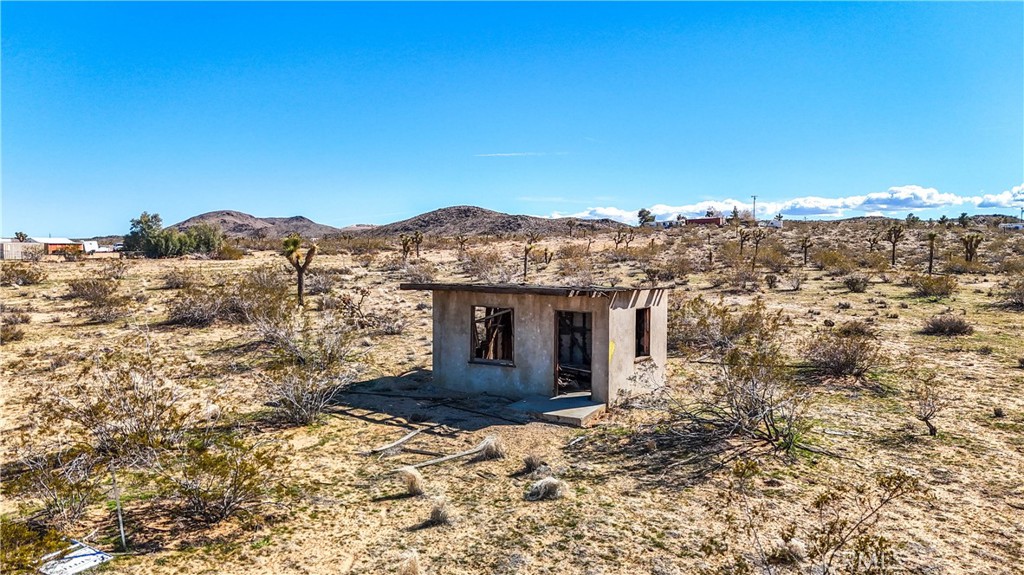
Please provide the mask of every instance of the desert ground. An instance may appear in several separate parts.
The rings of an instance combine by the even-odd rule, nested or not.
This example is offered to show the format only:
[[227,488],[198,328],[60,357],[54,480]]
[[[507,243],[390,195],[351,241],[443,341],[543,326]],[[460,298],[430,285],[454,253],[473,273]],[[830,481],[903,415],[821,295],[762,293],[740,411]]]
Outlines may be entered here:
[[[305,309],[295,312],[295,276],[276,239],[233,241],[245,254],[235,261],[206,258],[52,260],[19,264],[45,272],[38,284],[2,286],[4,311],[20,334],[3,342],[0,458],[4,468],[4,519],[88,540],[116,557],[98,570],[113,573],[560,573],[839,573],[1024,574],[1024,310],[1007,303],[1007,293],[1024,275],[1024,235],[973,222],[970,227],[908,224],[890,266],[891,246],[881,235],[896,222],[879,220],[790,224],[764,234],[734,226],[622,232],[575,230],[542,236],[426,237],[404,256],[400,238],[323,239],[306,275]],[[431,295],[397,288],[406,281],[521,282],[525,253],[528,284],[670,286],[670,373],[661,393],[612,408],[588,429],[530,420],[506,409],[505,398],[456,396],[431,386]],[[58,516],[25,462],[75,444],[95,445],[95,434],[60,411],[118,391],[103,382],[104,358],[141,365],[173,391],[177,407],[192,425],[228,430],[247,444],[274,445],[276,456],[255,482],[267,488],[246,510],[215,521],[197,518],[165,480],[180,465],[159,455],[116,463],[128,549],[121,546],[108,462],[90,471],[91,493],[79,514]],[[680,330],[699,329],[680,307],[698,296],[738,317],[759,299],[778,320],[770,337],[785,370],[781,388],[801,401],[799,447],[790,449],[739,434],[726,440],[731,445],[760,447],[700,475],[664,434],[686,405],[715,400],[724,356],[695,344]],[[211,312],[211,319],[172,322],[218,297],[243,294],[240,284],[255,273],[273,276],[253,297],[282,301],[307,335],[345,324],[345,382],[318,418],[306,425],[284,421],[267,392],[282,371],[281,346],[271,343],[259,321]],[[855,321],[868,328],[878,356],[858,375],[827,377],[807,367],[804,349],[827,333]],[[474,447],[492,435],[503,445],[504,458],[461,458],[421,468],[424,494],[410,495],[393,470]],[[915,295],[911,276],[926,276],[930,232],[935,232],[934,276],[957,281],[950,295]],[[837,548],[832,564],[814,551],[830,525],[843,534],[856,523],[859,539]],[[922,334],[924,323],[936,315],[962,317],[974,332],[957,336]],[[882,491],[877,480],[900,473],[914,486],[865,516]],[[532,485],[547,475],[563,481],[561,497],[534,501],[525,498]],[[935,406],[935,435],[916,417],[925,387]],[[963,236],[983,237],[975,262],[963,262]],[[92,300],[74,282],[85,278],[112,286]],[[425,430],[398,448],[367,454],[418,429]],[[850,288],[850,276],[864,277],[863,291]],[[805,264],[801,238],[812,239]],[[117,354],[148,354],[142,361]]]

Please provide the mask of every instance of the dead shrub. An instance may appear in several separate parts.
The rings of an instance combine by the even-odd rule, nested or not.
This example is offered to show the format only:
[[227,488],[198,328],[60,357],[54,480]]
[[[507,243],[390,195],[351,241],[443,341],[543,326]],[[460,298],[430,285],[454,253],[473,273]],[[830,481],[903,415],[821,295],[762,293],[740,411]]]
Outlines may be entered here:
[[184,269],[174,269],[165,273],[162,277],[165,289],[181,289],[196,286],[199,282],[198,274],[190,270]]
[[204,327],[210,325],[223,315],[226,305],[225,298],[220,290],[216,288],[203,288],[190,285],[181,290],[177,295],[168,305],[168,323],[193,327]]
[[8,343],[21,340],[24,338],[25,334],[24,330],[14,325],[4,322],[0,324],[0,345],[4,345]]
[[102,323],[112,321],[127,316],[129,312],[129,297],[116,294],[117,286],[114,280],[108,279],[86,278],[69,281],[70,290],[69,297],[85,300],[88,305],[83,312],[92,322]]
[[558,499],[565,497],[568,492],[568,486],[566,482],[553,477],[545,477],[533,483],[525,495],[525,499],[529,501],[534,501]]
[[952,276],[911,274],[906,281],[913,291],[913,295],[920,297],[944,297],[952,295],[957,289],[958,285],[956,278]]
[[279,473],[284,459],[279,446],[275,443],[264,440],[248,442],[234,435],[227,435],[205,442],[193,444],[172,459],[161,464],[160,473],[167,493],[181,503],[177,513],[208,524],[216,523],[233,516],[250,516],[259,514],[276,494],[280,485]]
[[477,459],[482,460],[486,460],[501,459],[505,457],[507,453],[503,442],[499,436],[495,435],[490,435],[484,439],[480,446],[481,452]]
[[845,336],[830,330],[818,330],[802,344],[803,357],[811,367],[823,375],[833,377],[853,376],[860,379],[869,371],[883,364],[883,357],[879,346],[873,337],[862,335]]
[[869,324],[860,320],[852,320],[844,323],[835,329],[835,333],[842,337],[865,337],[872,338],[877,336],[875,329]]
[[406,266],[406,280],[412,283],[430,283],[435,280],[437,273],[436,266],[429,262],[421,261],[417,263]]
[[305,278],[305,293],[315,295],[328,294],[334,287],[336,282],[330,275],[324,274],[311,275]]
[[560,258],[558,264],[557,275],[562,279],[561,283],[572,286],[589,286],[594,284],[593,266],[590,260],[584,256],[571,256],[573,257]]
[[111,260],[104,264],[101,270],[102,277],[113,280],[117,280],[124,279],[127,275],[130,269],[129,263],[125,260],[117,259],[119,260]]
[[1018,308],[1024,308],[1024,275],[1011,279],[1007,281],[1002,289],[1001,294],[1002,299],[1007,306]]
[[518,258],[504,257],[496,251],[490,250],[482,251],[467,252],[462,262],[464,270],[467,274],[477,279],[488,283],[499,284],[511,283],[520,271]]
[[346,373],[354,366],[352,362],[357,355],[353,343],[355,335],[352,329],[348,324],[332,314],[326,314],[321,322],[317,323],[303,313],[294,313],[276,318],[262,318],[253,324],[257,338],[271,347],[280,367],[297,367],[326,374],[332,373],[337,374]]
[[23,286],[39,284],[46,280],[47,274],[38,263],[14,262],[5,262],[0,263],[0,285]]
[[414,550],[402,554],[397,570],[397,575],[423,575],[423,570],[420,565],[418,552]]
[[927,319],[921,331],[922,334],[929,335],[953,336],[968,335],[974,333],[974,328],[963,317],[950,314],[940,314]]
[[436,499],[431,509],[430,516],[424,525],[431,526],[439,526],[452,524],[452,515],[447,500],[442,497]]
[[272,373],[268,378],[266,388],[270,403],[275,406],[276,411],[288,422],[299,425],[307,425],[316,421],[327,409],[338,392],[353,381],[356,375],[355,371],[339,372],[335,370],[324,372],[314,369],[291,368],[279,373]]

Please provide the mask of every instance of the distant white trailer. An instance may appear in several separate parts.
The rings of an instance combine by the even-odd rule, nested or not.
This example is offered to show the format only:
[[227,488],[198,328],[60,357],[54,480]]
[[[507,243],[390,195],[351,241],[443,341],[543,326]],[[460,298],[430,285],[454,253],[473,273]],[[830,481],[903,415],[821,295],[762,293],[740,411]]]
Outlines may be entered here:
[[84,252],[87,254],[91,254],[99,251],[99,245],[97,241],[91,241],[87,240],[81,242],[83,247]]
[[1019,231],[1024,230],[1024,223],[1004,223],[999,225],[999,229],[1006,231]]

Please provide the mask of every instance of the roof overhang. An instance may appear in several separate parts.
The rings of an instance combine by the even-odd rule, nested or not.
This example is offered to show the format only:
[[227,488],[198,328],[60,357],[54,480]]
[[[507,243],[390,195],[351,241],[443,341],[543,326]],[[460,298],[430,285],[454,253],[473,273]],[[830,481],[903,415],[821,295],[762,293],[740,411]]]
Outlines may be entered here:
[[656,286],[649,288],[604,287],[598,286],[576,287],[517,284],[464,284],[442,283],[403,283],[398,287],[403,290],[446,291],[458,291],[483,293],[535,295],[569,297],[608,297],[617,293],[631,293],[641,291],[661,291],[669,288]]

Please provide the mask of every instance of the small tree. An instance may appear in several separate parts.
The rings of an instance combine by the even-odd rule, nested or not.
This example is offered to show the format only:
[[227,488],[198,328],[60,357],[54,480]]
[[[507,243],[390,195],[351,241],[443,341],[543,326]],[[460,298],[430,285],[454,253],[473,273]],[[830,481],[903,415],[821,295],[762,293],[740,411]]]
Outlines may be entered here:
[[806,266],[808,262],[808,254],[809,248],[813,246],[813,242],[811,236],[803,236],[800,240],[800,247],[802,251],[803,259],[803,265]]
[[904,233],[904,229],[902,225],[897,224],[889,228],[886,233],[885,238],[892,246],[891,253],[891,265],[895,266],[896,262],[896,254],[897,244],[902,240]]
[[926,425],[929,435],[933,437],[937,435],[937,429],[933,421],[937,414],[947,406],[936,386],[937,374],[933,371],[923,371],[915,375],[916,383],[912,391],[911,400],[914,417]]
[[413,247],[413,237],[406,234],[401,234],[399,238],[401,246],[403,262],[407,262],[409,256],[412,251]]
[[655,221],[654,215],[648,209],[644,208],[638,211],[638,225],[642,227],[647,224]]
[[755,229],[750,237],[754,245],[754,251],[751,263],[751,271],[755,271],[759,248],[762,241],[768,237],[768,233],[762,229]]
[[283,241],[283,252],[285,256],[295,269],[297,276],[297,285],[298,307],[304,307],[304,300],[303,296],[305,275],[318,249],[316,244],[309,245],[304,254],[301,252],[302,240],[298,234],[292,234]]
[[967,228],[970,222],[969,215],[965,212],[960,214],[957,220],[959,225],[963,228]]
[[24,242],[28,241],[29,238],[26,233],[20,231],[15,233],[15,239],[19,242]]
[[975,261],[979,247],[982,242],[982,236],[979,234],[970,234],[960,239],[964,247],[966,261],[970,263]]

